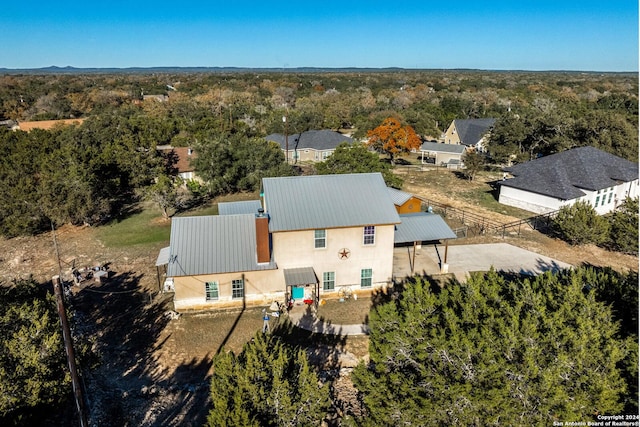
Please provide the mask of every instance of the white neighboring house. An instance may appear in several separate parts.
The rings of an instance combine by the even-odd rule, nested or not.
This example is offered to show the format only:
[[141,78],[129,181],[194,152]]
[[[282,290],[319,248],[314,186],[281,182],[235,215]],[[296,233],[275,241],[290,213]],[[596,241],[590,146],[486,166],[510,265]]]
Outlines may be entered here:
[[501,181],[500,186],[499,202],[503,204],[513,206],[537,213],[548,213],[574,203],[579,200],[586,201],[592,205],[598,214],[602,215],[613,211],[626,197],[637,198],[639,193],[638,172],[638,164],[605,152],[593,147],[579,147],[516,165],[506,169],[514,177]]

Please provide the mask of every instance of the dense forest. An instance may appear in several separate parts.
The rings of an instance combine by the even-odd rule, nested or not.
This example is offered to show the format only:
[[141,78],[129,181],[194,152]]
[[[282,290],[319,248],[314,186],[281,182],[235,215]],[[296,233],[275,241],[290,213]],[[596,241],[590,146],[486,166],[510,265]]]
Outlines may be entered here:
[[[0,200],[5,208],[0,215],[0,233],[7,236],[33,233],[63,222],[97,224],[115,214],[123,203],[148,192],[167,192],[153,183],[168,182],[166,166],[154,148],[159,145],[193,146],[204,155],[196,166],[209,182],[208,188],[192,188],[201,196],[256,188],[262,176],[296,173],[281,164],[277,148],[267,145],[262,138],[271,133],[284,133],[283,115],[287,117],[288,134],[314,129],[332,129],[350,132],[355,138],[364,138],[389,118],[414,130],[422,140],[436,140],[455,118],[497,118],[489,145],[490,159],[495,162],[520,161],[582,145],[592,145],[630,160],[638,160],[638,76],[629,74],[395,70],[382,72],[279,73],[254,71],[205,73],[0,75],[0,119],[5,123],[51,119],[86,118],[80,126],[23,132],[0,128]],[[163,101],[148,95],[163,95]]]

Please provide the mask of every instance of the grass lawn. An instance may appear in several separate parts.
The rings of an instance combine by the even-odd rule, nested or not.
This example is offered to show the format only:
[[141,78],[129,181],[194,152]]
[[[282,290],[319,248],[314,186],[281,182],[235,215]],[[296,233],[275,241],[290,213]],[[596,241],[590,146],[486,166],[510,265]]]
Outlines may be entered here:
[[160,210],[151,204],[143,203],[133,207],[132,211],[122,219],[117,219],[112,221],[107,224],[96,229],[96,236],[105,246],[113,248],[118,248],[129,247],[139,245],[155,245],[161,242],[168,242],[170,235],[170,221],[163,219]]

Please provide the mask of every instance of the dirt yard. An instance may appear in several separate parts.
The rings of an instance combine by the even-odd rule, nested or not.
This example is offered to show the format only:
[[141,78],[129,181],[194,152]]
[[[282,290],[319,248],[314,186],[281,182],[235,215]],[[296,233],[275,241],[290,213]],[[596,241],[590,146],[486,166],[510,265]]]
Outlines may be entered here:
[[[106,283],[88,282],[72,289],[70,300],[75,319],[81,325],[77,332],[92,342],[93,357],[86,358],[83,372],[92,424],[104,426],[202,426],[206,419],[212,357],[219,351],[229,350],[237,352],[262,326],[260,309],[175,316],[169,296],[159,293],[155,262],[159,249],[169,243],[134,245],[121,249],[106,246],[97,237],[96,228],[64,226],[56,231],[56,243],[51,232],[37,236],[0,240],[0,276],[6,285],[14,279],[32,275],[41,283],[60,273],[68,279],[71,267],[89,267],[107,265],[110,276]],[[487,207],[481,194],[491,192],[490,175],[471,183],[460,181],[450,171],[428,179],[417,175],[405,177],[405,190],[434,201],[489,217],[494,221],[507,222],[523,217],[505,210],[497,212]],[[576,248],[532,230],[526,230],[519,236],[510,234],[505,237],[488,235],[462,239],[451,244],[505,242],[575,265],[583,263],[612,266],[619,269],[638,269],[638,258],[609,252],[594,246]],[[338,337],[331,340],[315,340],[320,344],[308,350],[311,358],[337,378],[337,393],[353,397],[353,391],[343,377],[337,377],[341,367],[351,367],[367,355],[368,341],[366,337]],[[365,319],[369,302],[359,300],[357,306],[350,301],[340,306],[333,316],[349,316],[358,311],[355,318]],[[293,331],[283,318],[280,326],[289,340],[298,344],[311,339],[310,335]],[[61,261],[57,262],[56,245]]]

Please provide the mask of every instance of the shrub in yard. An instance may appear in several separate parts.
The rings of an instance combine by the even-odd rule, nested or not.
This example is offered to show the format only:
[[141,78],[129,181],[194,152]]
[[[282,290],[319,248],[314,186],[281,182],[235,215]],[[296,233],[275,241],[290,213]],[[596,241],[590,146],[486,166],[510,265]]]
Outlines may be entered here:
[[558,232],[564,240],[573,245],[580,245],[589,243],[602,244],[608,240],[610,227],[607,219],[598,215],[594,209],[588,202],[582,201],[578,201],[570,206],[565,206],[560,209],[558,214],[554,220],[554,223]]
[[638,198],[633,199],[627,198],[615,211],[609,218],[611,226],[610,239],[608,246],[615,251],[636,255],[638,254],[639,228],[639,205]]

